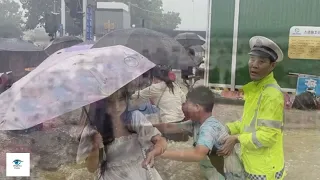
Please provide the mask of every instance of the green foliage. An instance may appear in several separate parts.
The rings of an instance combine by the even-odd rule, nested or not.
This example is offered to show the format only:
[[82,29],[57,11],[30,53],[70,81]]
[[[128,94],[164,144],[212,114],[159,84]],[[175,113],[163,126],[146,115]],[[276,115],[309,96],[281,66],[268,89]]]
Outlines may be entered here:
[[49,13],[51,14],[46,14],[45,17],[45,26],[46,34],[47,32],[49,36],[53,37],[57,31],[59,27],[58,17],[59,18],[56,14]]
[[[153,27],[160,27],[170,29],[176,29],[181,22],[181,18],[179,17],[179,13],[172,12],[164,13],[162,9],[162,0],[151,0],[153,1],[145,0],[113,0],[111,1],[122,2],[127,4],[130,2],[133,4],[131,10],[132,20],[132,24],[136,24],[138,26],[142,24],[142,19],[144,19],[146,26]],[[24,3],[25,0],[19,0],[24,4],[22,6],[26,11],[25,17],[27,18],[26,25],[26,29],[33,29],[37,27],[37,25],[44,25],[44,19],[45,15],[52,12],[54,8],[54,0],[29,0]],[[66,17],[67,25],[66,32],[73,35],[78,35],[82,33],[82,14],[77,12],[82,12],[82,0],[66,0],[67,9],[70,9],[70,14],[71,18]],[[56,7],[55,7],[57,12],[60,12],[60,0],[57,0]],[[58,15],[58,19],[60,20],[60,15]],[[79,24],[75,24],[75,22],[80,22]],[[149,11],[140,10],[142,9],[148,10]],[[138,6],[138,8],[133,6]]]
[[12,24],[14,23],[4,22],[6,23],[1,23],[0,26],[0,37],[3,38],[18,38],[22,36],[22,32],[20,28],[16,25]]
[[176,29],[181,22],[181,17],[180,19],[179,13],[173,12],[169,12],[165,13],[162,8],[163,8],[163,5],[162,0],[151,0],[153,1],[147,0],[112,0],[112,1],[125,3],[128,4],[131,2],[131,23],[137,25],[137,27],[142,26],[142,22],[143,18],[145,20],[145,24],[147,24],[147,28],[157,28]]
[[[54,0],[30,0],[26,1],[24,0],[20,0],[21,3],[23,3],[22,7],[25,11],[26,9],[25,17],[27,18],[26,25],[26,29],[33,29],[37,27],[37,25],[44,25],[44,18],[46,14],[53,12],[54,6]],[[60,8],[60,4],[58,3],[56,3],[56,9],[59,10]]]
[[21,28],[22,22],[22,13],[23,12],[19,11],[20,5],[16,2],[12,0],[0,0],[0,26],[0,37],[5,38],[19,38],[22,34]]

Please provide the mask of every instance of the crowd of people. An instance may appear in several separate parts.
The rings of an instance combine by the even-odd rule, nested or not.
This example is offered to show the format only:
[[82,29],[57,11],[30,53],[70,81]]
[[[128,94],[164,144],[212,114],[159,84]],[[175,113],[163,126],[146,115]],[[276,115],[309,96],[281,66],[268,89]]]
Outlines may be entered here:
[[[213,92],[207,87],[201,86],[193,88],[185,94],[176,82],[174,76],[169,68],[157,66],[150,71],[151,84],[147,87],[134,92],[130,91],[130,83],[118,90],[109,97],[90,105],[89,109],[83,108],[85,118],[83,129],[79,139],[79,145],[77,153],[77,162],[84,161],[89,172],[96,173],[97,179],[106,180],[146,180],[150,179],[161,180],[162,178],[153,166],[157,157],[179,161],[192,162],[199,162],[204,178],[208,180],[220,180],[224,179],[231,180],[281,180],[285,177],[283,143],[283,120],[284,100],[282,92],[273,75],[273,69],[283,58],[283,54],[280,48],[268,38],[257,36],[250,39],[249,66],[249,72],[252,82],[244,86],[245,102],[243,115],[241,120],[224,125],[211,114],[214,109],[215,99]],[[167,148],[167,139],[176,140],[171,134],[180,134],[192,135],[194,143],[191,149],[171,150]],[[27,73],[18,66],[12,67],[12,76],[21,78],[22,72]],[[235,151],[235,144],[240,144],[240,155]],[[30,131],[42,125],[34,127],[24,131]],[[16,80],[20,78],[9,78]]]
[[[122,180],[141,179],[162,179],[153,167],[155,157],[188,162],[199,162],[205,179],[212,180],[226,179],[231,180],[239,179],[262,180],[279,180],[284,179],[283,124],[284,99],[280,88],[273,76],[273,68],[284,58],[281,49],[272,41],[264,37],[253,37],[250,42],[249,72],[252,82],[243,87],[246,99],[242,121],[236,121],[224,125],[212,116],[215,100],[213,92],[207,87],[199,86],[192,89],[186,95],[170,76],[170,70],[157,66],[151,72],[152,82],[150,86],[131,94],[125,87],[119,90],[111,96],[107,98],[95,109],[96,115],[94,120],[86,126],[82,134],[78,151],[82,158],[86,160],[87,167],[90,172],[98,172],[98,179]],[[193,136],[194,141],[193,148],[173,151],[167,148],[166,135],[172,133],[181,133],[188,132]],[[241,149],[240,154],[235,153],[235,144],[240,144]],[[155,114],[156,119],[148,120],[148,114]],[[99,125],[94,122],[101,122]],[[142,156],[146,152],[146,157]]]

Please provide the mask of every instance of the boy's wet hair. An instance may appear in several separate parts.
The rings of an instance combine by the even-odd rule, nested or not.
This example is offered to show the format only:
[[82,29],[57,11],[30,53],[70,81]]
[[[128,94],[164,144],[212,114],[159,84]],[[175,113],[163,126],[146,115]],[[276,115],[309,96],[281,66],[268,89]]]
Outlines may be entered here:
[[187,100],[195,104],[197,104],[203,107],[206,112],[212,112],[212,110],[214,106],[214,94],[210,89],[210,88],[203,86],[200,86],[196,87],[187,93]]

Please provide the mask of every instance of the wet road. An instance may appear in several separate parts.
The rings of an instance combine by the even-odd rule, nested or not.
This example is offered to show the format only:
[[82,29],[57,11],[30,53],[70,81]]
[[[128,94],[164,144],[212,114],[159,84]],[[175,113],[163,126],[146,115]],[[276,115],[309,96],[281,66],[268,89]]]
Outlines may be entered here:
[[[286,179],[293,180],[320,180],[318,171],[320,168],[320,131],[315,128],[309,128],[316,125],[310,122],[320,121],[319,116],[307,117],[307,121],[300,118],[305,116],[290,115],[290,117],[292,122],[297,121],[292,119],[297,118],[302,122],[298,123],[293,127],[296,129],[289,129],[285,130],[285,138],[284,143],[287,174]],[[199,168],[197,163],[185,163],[159,159],[157,159],[156,167],[164,180],[190,180],[201,179]],[[49,170],[45,171],[37,169],[36,177],[31,179],[40,180],[88,180],[93,179],[93,176],[87,172],[87,170],[80,165],[70,164],[68,165],[64,164],[56,171]],[[217,105],[214,109],[213,113],[217,118],[223,122],[240,119],[242,112],[242,106],[222,105]],[[192,141],[182,143],[174,142],[169,143],[169,148],[178,149],[183,149],[191,147]],[[301,127],[309,127],[308,129],[304,129]],[[299,112],[300,114],[304,114],[303,112]],[[309,124],[305,123],[304,122],[308,122]]]

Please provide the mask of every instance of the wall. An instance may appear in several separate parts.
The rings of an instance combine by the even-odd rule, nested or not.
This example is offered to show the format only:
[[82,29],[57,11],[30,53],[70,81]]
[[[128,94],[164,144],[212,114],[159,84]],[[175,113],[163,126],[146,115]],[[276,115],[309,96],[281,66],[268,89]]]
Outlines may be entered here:
[[[301,60],[288,58],[288,49],[289,29],[293,26],[320,26],[319,18],[320,14],[318,7],[320,7],[320,0],[314,0],[303,1],[299,0],[240,0],[239,23],[238,32],[236,80],[236,85],[242,85],[250,81],[248,73],[248,65],[247,67],[249,47],[248,41],[252,36],[259,35],[265,36],[275,41],[282,49],[284,53],[284,59],[275,70],[275,76],[282,87],[289,88],[295,88],[297,79],[288,76],[289,72],[320,75],[320,60]],[[210,65],[211,70],[209,74],[209,83],[230,84],[231,78],[231,65],[233,32],[234,14],[234,0],[229,1],[221,0],[212,0],[211,34],[210,53]]]
[[[128,21],[126,16],[126,19],[124,19],[124,12],[121,10],[96,10],[95,13],[95,33],[97,37],[101,36],[112,30],[119,29],[127,28],[128,27],[124,26],[124,23]],[[105,23],[110,24],[109,29],[106,29],[104,26]]]

